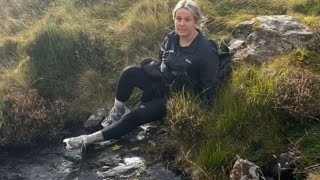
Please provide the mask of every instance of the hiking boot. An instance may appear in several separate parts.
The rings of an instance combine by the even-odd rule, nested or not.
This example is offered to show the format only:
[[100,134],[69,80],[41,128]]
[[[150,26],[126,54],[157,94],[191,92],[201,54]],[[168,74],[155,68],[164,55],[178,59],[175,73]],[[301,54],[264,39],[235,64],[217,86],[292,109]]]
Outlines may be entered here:
[[81,135],[81,136],[69,138],[64,139],[63,142],[66,147],[67,150],[76,150],[81,148],[81,149],[85,147],[87,142],[87,136],[85,135]]
[[99,108],[96,113],[92,114],[84,124],[83,126],[86,128],[95,127],[101,123],[101,122],[104,118],[107,112],[104,108]]
[[130,112],[130,108],[129,110],[126,106],[122,111],[119,111],[117,110],[113,107],[110,111],[106,118],[101,122],[101,125],[104,127],[106,127],[110,125],[114,122],[119,120]]

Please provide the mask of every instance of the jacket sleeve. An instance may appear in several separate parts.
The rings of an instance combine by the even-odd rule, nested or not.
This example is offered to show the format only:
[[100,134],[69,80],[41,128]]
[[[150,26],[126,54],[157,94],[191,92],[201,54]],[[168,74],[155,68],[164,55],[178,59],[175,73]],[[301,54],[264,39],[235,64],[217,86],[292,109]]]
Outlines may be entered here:
[[161,64],[164,53],[166,49],[166,45],[167,45],[169,37],[167,36],[166,36],[160,45],[158,59],[160,64]]
[[159,55],[158,59],[159,59],[157,63],[159,65],[162,76],[167,80],[172,79],[172,74],[167,65],[167,57],[169,52],[168,47],[170,50],[171,42],[172,44],[173,33],[170,33],[170,34],[166,36],[164,40],[161,44],[159,51]]
[[201,62],[200,63],[200,70],[201,68],[200,74],[200,78],[201,96],[204,100],[206,100],[210,103],[213,99],[214,94],[218,83],[218,71],[219,61],[218,52],[216,48],[212,46],[203,49],[207,52],[203,52],[203,56],[204,56]]
[[164,53],[169,53],[167,52],[171,47],[175,37],[175,32],[173,31],[169,33],[164,39],[160,46],[158,60],[159,58],[159,63],[161,64],[162,62],[165,63],[167,63],[162,61],[165,60],[166,60],[165,56],[167,55]]

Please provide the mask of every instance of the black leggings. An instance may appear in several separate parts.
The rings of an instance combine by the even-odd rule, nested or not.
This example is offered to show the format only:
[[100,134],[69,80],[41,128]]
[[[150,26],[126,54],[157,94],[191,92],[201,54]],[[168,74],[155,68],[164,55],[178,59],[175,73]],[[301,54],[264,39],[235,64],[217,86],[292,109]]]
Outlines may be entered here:
[[137,87],[142,90],[141,101],[140,105],[125,116],[102,130],[103,137],[106,140],[114,139],[126,134],[131,131],[135,128],[143,124],[163,119],[166,115],[167,95],[167,91],[164,80],[159,78],[154,78],[149,75],[141,66],[131,66],[124,69],[121,74],[118,82],[116,94],[116,99],[122,102],[126,102],[130,97],[132,93],[134,88]]

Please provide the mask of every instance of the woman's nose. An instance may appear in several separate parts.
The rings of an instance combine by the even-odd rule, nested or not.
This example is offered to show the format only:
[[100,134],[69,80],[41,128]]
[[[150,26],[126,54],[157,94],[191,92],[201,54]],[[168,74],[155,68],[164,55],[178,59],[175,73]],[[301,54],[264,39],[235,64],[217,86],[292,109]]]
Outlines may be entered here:
[[183,26],[184,24],[185,26],[185,22],[186,21],[183,20],[179,21],[179,25]]

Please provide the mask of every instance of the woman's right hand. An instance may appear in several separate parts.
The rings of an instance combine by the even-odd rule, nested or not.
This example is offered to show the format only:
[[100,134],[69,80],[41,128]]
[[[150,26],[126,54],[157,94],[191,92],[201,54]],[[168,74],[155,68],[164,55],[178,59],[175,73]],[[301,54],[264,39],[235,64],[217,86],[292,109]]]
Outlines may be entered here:
[[155,78],[162,78],[161,72],[160,71],[159,64],[155,61],[149,58],[145,59],[140,62],[141,67],[152,77]]

